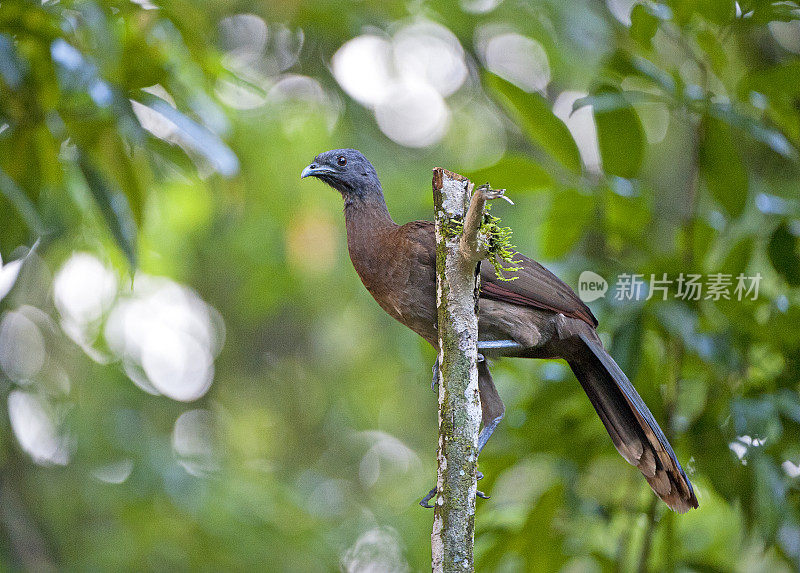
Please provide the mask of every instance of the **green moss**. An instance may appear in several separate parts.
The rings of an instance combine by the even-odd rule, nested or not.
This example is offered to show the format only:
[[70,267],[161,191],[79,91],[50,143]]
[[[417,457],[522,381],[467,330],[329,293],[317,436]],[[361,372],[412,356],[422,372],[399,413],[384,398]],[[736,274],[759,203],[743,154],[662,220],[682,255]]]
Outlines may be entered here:
[[[489,260],[493,265],[498,279],[504,281],[512,281],[518,278],[517,276],[507,277],[502,273],[521,271],[521,267],[515,266],[521,262],[513,259],[517,253],[514,246],[511,242],[512,231],[510,227],[500,227],[500,219],[490,214],[491,204],[487,202],[485,206],[484,219],[479,232],[488,238],[489,248]],[[448,238],[456,238],[462,234],[464,225],[462,217],[447,218],[443,226],[443,233]]]
[[[493,265],[498,279],[504,281],[512,281],[518,278],[517,276],[505,277],[502,272],[516,272],[522,269],[517,266],[521,261],[513,259],[517,253],[515,245],[511,243],[512,231],[510,227],[503,227],[499,225],[500,219],[490,214],[491,204],[487,203],[485,207],[484,220],[480,230],[488,236],[489,244],[489,258]],[[510,266],[504,266],[505,263]]]
[[463,231],[464,222],[462,217],[449,217],[444,220],[442,227],[443,233],[446,238],[455,238],[460,236]]

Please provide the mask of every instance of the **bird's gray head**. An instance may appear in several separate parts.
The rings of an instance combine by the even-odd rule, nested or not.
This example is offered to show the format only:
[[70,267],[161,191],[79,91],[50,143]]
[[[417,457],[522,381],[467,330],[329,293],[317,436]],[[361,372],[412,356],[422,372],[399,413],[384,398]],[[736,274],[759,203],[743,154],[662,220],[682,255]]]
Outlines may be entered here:
[[359,198],[365,199],[372,195],[382,195],[381,186],[374,168],[362,153],[354,149],[336,149],[319,154],[301,173],[301,178],[312,176],[321,180],[337,190],[342,194],[346,202]]

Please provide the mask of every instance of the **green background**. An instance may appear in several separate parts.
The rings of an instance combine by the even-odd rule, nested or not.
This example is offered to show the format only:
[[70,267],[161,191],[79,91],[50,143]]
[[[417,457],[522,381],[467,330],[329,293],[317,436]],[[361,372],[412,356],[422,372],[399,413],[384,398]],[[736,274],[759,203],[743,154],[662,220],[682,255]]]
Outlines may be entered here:
[[[657,501],[640,475],[620,458],[576,381],[563,362],[501,361],[492,368],[508,414],[479,461],[490,500],[478,500],[475,561],[480,571],[602,571],[606,570],[779,571],[800,568],[800,178],[800,12],[795,2],[676,1],[638,4],[619,2],[270,1],[36,2],[13,0],[0,3],[0,288],[35,242],[12,289],[0,304],[0,570],[428,570],[432,514],[416,505],[435,480],[436,398],[430,387],[431,348],[382,312],[365,291],[348,261],[339,194],[298,174],[321,150],[359,147],[377,167],[394,220],[432,219],[431,169],[439,165],[506,189],[516,205],[495,205],[520,251],[543,262],[574,288],[581,270],[593,270],[612,284],[606,297],[591,303],[606,343],[660,421],[695,486],[701,508],[679,517]],[[386,127],[396,109],[359,103],[336,81],[334,55],[351,39],[368,34],[397,49],[387,68],[398,78],[410,49],[431,30],[445,38],[464,76],[454,92],[430,97],[450,118],[423,146]],[[663,300],[615,301],[614,279],[622,273],[762,275],[757,300]],[[515,52],[488,46],[505,33],[538,58],[513,67]],[[530,64],[545,53],[548,78],[532,87]],[[575,136],[568,127],[582,118],[598,134]],[[139,120],[148,112],[162,123],[148,131]],[[594,143],[594,157],[576,141]]]

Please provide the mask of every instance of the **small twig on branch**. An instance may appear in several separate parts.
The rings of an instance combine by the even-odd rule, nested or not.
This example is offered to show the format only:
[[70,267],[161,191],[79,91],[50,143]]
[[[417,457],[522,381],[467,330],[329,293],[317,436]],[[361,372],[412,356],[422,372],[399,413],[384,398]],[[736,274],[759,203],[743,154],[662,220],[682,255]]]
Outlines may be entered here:
[[[481,408],[478,388],[477,355],[478,332],[477,311],[479,288],[477,265],[488,253],[488,240],[481,232],[486,201],[504,196],[504,190],[491,190],[488,185],[478,187],[472,195],[473,184],[464,177],[437,167],[433,173],[433,186],[437,247],[437,291],[439,354],[439,436],[437,492],[432,537],[433,572],[474,571],[473,555],[478,443],[478,432],[481,420]],[[461,225],[461,233],[451,232]]]
[[464,222],[464,226],[459,245],[462,256],[468,261],[476,263],[488,255],[489,245],[484,241],[481,245],[479,239],[479,231],[483,223],[485,207],[487,200],[502,198],[512,203],[510,199],[504,196],[505,189],[492,190],[488,183],[478,187],[470,200],[469,207]]

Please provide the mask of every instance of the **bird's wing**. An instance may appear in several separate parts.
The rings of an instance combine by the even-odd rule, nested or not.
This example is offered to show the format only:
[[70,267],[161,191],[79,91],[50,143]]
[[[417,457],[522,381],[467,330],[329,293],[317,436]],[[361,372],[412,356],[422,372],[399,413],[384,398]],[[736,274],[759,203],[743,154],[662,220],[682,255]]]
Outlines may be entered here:
[[516,254],[513,259],[520,262],[515,267],[521,267],[519,271],[505,273],[508,279],[516,275],[514,280],[504,281],[498,278],[494,268],[490,261],[483,261],[481,265],[481,297],[526,306],[549,310],[584,321],[594,328],[598,323],[591,311],[578,297],[572,289],[539,263],[520,254]]
[[399,248],[402,244],[402,251],[406,253],[414,263],[410,267],[410,274],[409,279],[410,283],[415,285],[430,284],[431,288],[435,288],[436,276],[436,251],[434,223],[429,221],[412,221],[399,227],[400,240],[395,243]]
[[[484,260],[481,265],[481,297],[555,312],[584,321],[594,328],[598,323],[591,311],[578,297],[572,289],[536,261],[517,253],[513,259],[519,262],[520,270],[513,273],[506,273],[508,277],[517,276],[515,280],[505,281],[499,279],[490,261]],[[435,236],[434,223],[427,221],[414,221],[401,226],[403,234],[415,244],[414,253],[425,266],[435,266]]]

